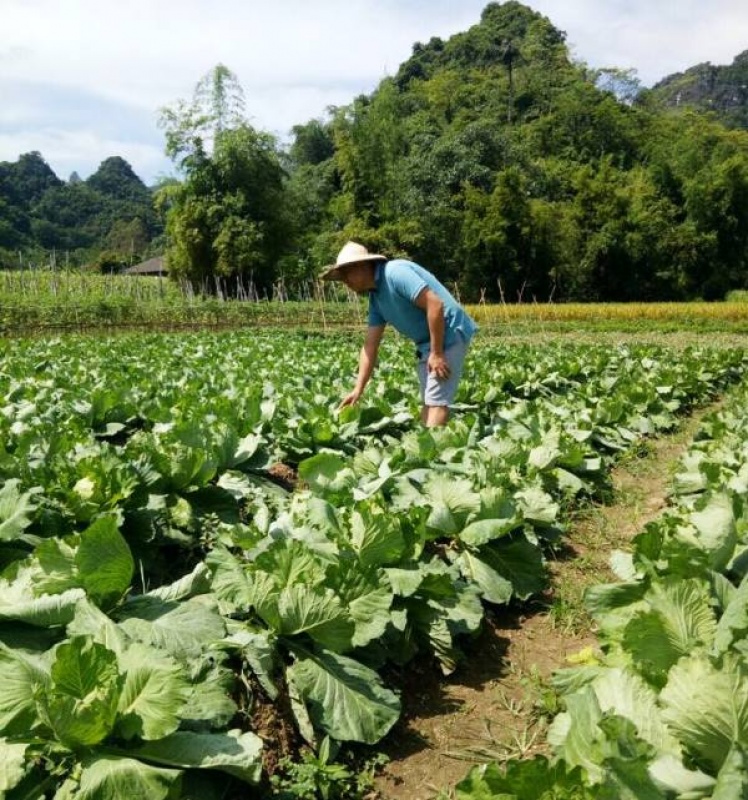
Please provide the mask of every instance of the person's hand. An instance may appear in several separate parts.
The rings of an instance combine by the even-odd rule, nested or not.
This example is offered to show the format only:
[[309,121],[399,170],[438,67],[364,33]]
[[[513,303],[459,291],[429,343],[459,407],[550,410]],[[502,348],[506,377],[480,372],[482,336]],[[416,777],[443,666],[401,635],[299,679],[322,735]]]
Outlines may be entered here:
[[342,401],[338,409],[341,409],[353,405],[357,403],[361,396],[361,392],[357,390],[354,390],[347,395]]
[[450,374],[450,368],[448,363],[443,354],[439,355],[431,352],[428,357],[427,364],[428,372],[433,374],[440,380],[445,380],[449,378]]

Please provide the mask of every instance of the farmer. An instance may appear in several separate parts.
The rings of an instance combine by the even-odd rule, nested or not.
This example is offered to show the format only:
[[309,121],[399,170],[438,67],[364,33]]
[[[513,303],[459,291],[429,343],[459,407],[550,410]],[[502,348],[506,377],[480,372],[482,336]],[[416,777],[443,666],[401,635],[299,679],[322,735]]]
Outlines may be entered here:
[[369,295],[368,329],[360,355],[355,388],[343,399],[341,407],[354,404],[360,399],[376,365],[377,354],[386,324],[390,323],[402,334],[415,342],[422,404],[421,420],[428,427],[443,425],[448,421],[450,403],[454,400],[468,345],[477,328],[476,324],[435,276],[414,262],[402,259],[388,260],[385,256],[371,253],[361,244],[350,241],[341,250],[334,265],[325,268],[321,276],[323,280],[339,280],[356,293]]

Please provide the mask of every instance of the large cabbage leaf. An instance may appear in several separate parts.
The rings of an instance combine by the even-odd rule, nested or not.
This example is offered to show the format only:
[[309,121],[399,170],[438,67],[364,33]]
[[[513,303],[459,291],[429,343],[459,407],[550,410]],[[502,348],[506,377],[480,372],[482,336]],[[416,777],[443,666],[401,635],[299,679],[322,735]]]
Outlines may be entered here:
[[27,538],[24,532],[30,525],[36,508],[31,499],[36,492],[21,492],[19,479],[11,479],[5,481],[0,491],[0,541],[10,541]]
[[748,741],[748,671],[739,657],[728,655],[724,657],[720,668],[716,666],[704,654],[699,653],[680,660],[670,671],[668,681],[660,695],[663,719],[694,759],[695,763],[714,775],[721,768],[733,746]]
[[126,739],[137,737],[144,740],[160,739],[174,732],[180,724],[181,712],[188,695],[189,685],[183,670],[171,657],[155,648],[133,643],[119,655],[119,665],[126,676],[118,706],[117,732]]
[[160,740],[147,743],[131,752],[139,758],[162,765],[181,768],[216,769],[230,774],[250,783],[259,783],[262,767],[262,741],[256,734],[233,729],[223,733],[203,733],[180,731]]
[[51,670],[51,681],[37,699],[40,716],[59,741],[68,746],[74,748],[96,745],[105,739],[114,727],[122,683],[116,654],[88,637],[74,637],[57,648]]
[[85,759],[79,776],[67,780],[55,795],[55,800],[128,800],[145,797],[149,800],[168,800],[179,795],[181,774],[180,770],[158,768],[133,758],[102,754],[91,756]]
[[327,651],[310,652],[295,646],[296,661],[287,670],[288,680],[293,683],[309,710],[310,716],[315,726],[339,741],[355,741],[373,744],[380,740],[394,725],[400,715],[400,702],[392,691],[384,687],[378,675],[372,670],[351,658]]
[[693,579],[670,578],[654,583],[644,599],[650,610],[637,613],[626,626],[622,643],[624,649],[631,655],[641,672],[657,685],[664,684],[669,668],[681,657],[690,653],[697,647],[711,648],[716,628],[716,623],[706,583]]

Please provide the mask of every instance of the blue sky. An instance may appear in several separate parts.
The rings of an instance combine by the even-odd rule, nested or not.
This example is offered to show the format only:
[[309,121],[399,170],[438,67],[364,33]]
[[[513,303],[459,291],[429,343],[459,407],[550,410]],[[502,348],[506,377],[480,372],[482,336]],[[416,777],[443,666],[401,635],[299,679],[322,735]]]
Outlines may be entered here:
[[[475,24],[488,0],[235,0],[7,0],[0,0],[0,160],[13,160],[29,150],[39,150],[58,175],[65,179],[75,170],[85,179],[107,155],[122,155],[147,183],[172,170],[163,153],[164,133],[157,127],[158,109],[191,96],[196,82],[217,63],[223,63],[237,75],[245,91],[248,115],[255,126],[285,138],[292,125],[323,115],[327,106],[347,104],[359,93],[368,93],[410,55],[413,43],[439,36],[446,38]],[[701,62],[726,64],[748,47],[748,0],[531,0],[527,3],[565,32],[574,57],[595,67],[612,66],[636,69],[643,85],[650,85],[666,75]]]

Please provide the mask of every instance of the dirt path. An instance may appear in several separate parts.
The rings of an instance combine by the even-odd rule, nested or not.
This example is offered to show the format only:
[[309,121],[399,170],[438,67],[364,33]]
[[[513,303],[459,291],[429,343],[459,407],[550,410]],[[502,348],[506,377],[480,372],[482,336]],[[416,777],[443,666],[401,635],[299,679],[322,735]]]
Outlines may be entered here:
[[638,454],[628,456],[613,472],[613,499],[610,505],[594,505],[579,512],[568,530],[568,548],[562,557],[548,563],[553,589],[536,603],[519,609],[492,610],[481,636],[465,648],[467,658],[454,676],[444,679],[432,664],[409,665],[402,691],[404,714],[383,748],[391,760],[376,783],[383,800],[429,800],[441,792],[444,799],[450,797],[448,788],[463,778],[472,764],[536,754],[545,750],[545,729],[555,710],[555,696],[546,683],[553,671],[564,665],[568,657],[597,642],[581,603],[585,587],[612,579],[607,564],[611,550],[621,548],[664,508],[675,463],[692,438],[700,420],[712,406],[685,420],[677,433],[650,441]]

